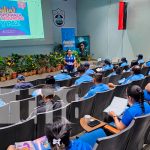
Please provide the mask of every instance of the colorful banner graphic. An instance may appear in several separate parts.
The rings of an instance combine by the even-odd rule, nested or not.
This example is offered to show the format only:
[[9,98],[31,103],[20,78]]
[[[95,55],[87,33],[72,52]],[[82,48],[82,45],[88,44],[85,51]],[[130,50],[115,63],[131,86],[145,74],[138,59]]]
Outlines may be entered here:
[[65,51],[69,49],[74,50],[75,50],[75,28],[63,28],[61,29],[62,35],[62,40],[63,50],[65,50]]
[[26,35],[30,35],[29,17],[28,16],[28,7],[26,2],[8,1],[1,1],[0,4],[0,36],[13,36]]

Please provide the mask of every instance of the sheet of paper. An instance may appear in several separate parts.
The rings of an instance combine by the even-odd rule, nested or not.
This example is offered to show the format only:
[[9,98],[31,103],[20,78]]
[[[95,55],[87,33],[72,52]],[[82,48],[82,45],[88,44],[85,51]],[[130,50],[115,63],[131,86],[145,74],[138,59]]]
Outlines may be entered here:
[[104,112],[109,113],[110,111],[114,111],[117,116],[120,116],[125,110],[127,108],[128,100],[123,98],[118,97],[114,97],[111,103],[104,111]]

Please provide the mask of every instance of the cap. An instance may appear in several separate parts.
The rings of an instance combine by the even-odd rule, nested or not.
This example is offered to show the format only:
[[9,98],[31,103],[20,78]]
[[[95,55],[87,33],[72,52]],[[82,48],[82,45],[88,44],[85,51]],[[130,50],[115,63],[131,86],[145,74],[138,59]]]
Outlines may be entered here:
[[137,57],[143,57],[143,54],[138,54]]
[[26,78],[22,75],[18,75],[17,80],[24,81],[25,79]]

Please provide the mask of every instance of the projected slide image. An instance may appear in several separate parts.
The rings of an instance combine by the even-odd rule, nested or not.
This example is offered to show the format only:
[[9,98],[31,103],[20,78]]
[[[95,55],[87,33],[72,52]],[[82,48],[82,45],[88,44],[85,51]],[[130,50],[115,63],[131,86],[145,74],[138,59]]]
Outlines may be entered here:
[[26,35],[30,35],[29,17],[28,16],[28,7],[26,2],[8,1],[3,1],[5,2],[1,2],[0,15],[0,36],[11,36]]
[[0,0],[0,40],[11,40],[30,39],[39,39],[44,38],[43,19],[42,15],[42,11],[41,0]]

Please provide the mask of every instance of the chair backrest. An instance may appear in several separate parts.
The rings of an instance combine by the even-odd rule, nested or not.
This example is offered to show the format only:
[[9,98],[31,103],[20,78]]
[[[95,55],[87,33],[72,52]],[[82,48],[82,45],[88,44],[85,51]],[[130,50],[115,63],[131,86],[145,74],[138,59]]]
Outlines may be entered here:
[[147,115],[146,115],[138,117],[135,118],[135,122],[134,126],[129,135],[130,138],[126,148],[126,150],[141,150],[143,146],[144,142],[144,138],[147,130],[149,126],[148,126],[150,122],[150,114],[149,114]]
[[45,78],[41,79],[37,79],[37,85],[44,84],[46,84]]
[[71,79],[66,79],[68,80],[56,81],[56,84],[60,86],[61,87],[65,86],[68,87],[70,86]]
[[83,129],[80,125],[80,119],[86,115],[91,115],[92,111],[92,105],[93,103],[94,97],[95,96],[91,97],[85,100],[81,101],[76,101],[72,102],[69,106],[69,108],[67,112],[68,117],[67,117],[68,119],[71,123],[72,129],[71,136],[74,136],[82,132],[83,130]]
[[70,82],[70,86],[75,84],[75,81],[80,77],[72,77]]
[[109,82],[110,77],[103,77],[102,79],[102,83],[106,84],[110,83]]
[[150,125],[148,129],[146,132],[145,139],[144,140],[144,144],[150,144]]
[[36,138],[39,138],[45,135],[45,125],[49,123],[52,123],[55,119],[57,117],[62,117],[67,118],[67,114],[66,116],[67,112],[66,114],[67,109],[69,109],[69,105],[71,104],[67,104],[66,106],[62,107],[62,108],[47,112],[37,114],[36,118],[37,118]]
[[96,93],[95,98],[93,103],[92,112],[92,116],[97,118],[101,120],[105,119],[103,117],[103,113],[104,109],[108,107],[110,104],[112,100],[113,96],[114,89],[104,92],[98,93]]
[[132,82],[131,85],[139,85],[141,88],[145,79],[140,79],[142,80],[137,80]]
[[141,73],[145,76],[148,74],[149,68],[150,67],[144,67],[141,69]]
[[96,143],[93,149],[96,150],[125,150],[129,137],[129,134],[132,129],[134,125],[135,121],[133,120],[128,127],[120,132],[120,133],[112,135],[107,137],[101,138],[97,140],[97,145]]
[[9,145],[13,145],[15,142],[19,142],[32,140],[36,137],[34,136],[35,134],[35,129],[34,118],[31,119],[27,121],[23,122],[13,125],[1,128],[0,129],[0,142],[1,140],[0,149],[2,150],[6,150]]
[[14,86],[15,85],[10,85],[8,86],[0,87],[0,91],[2,91],[0,93],[2,94],[6,93],[11,92]]
[[126,98],[126,91],[127,87],[131,85],[131,83],[127,83],[129,84],[121,85],[117,85],[115,88],[114,92],[114,96],[119,97]]
[[142,89],[144,89],[146,85],[150,82],[150,76],[146,76],[148,77],[145,77],[145,79],[142,85]]
[[118,80],[120,80],[122,76],[123,75],[113,75],[115,76],[111,76],[109,79],[109,83],[112,83],[116,85],[118,84]]
[[125,72],[123,73],[121,78],[126,78],[130,76],[132,72]]
[[85,83],[81,83],[79,87],[78,93],[79,97],[83,97],[90,89],[94,84],[93,82],[83,82]]

